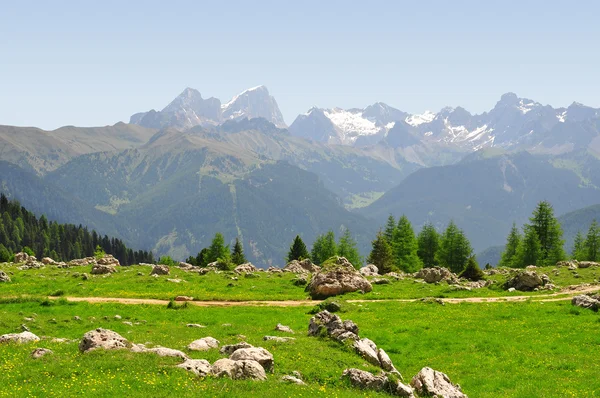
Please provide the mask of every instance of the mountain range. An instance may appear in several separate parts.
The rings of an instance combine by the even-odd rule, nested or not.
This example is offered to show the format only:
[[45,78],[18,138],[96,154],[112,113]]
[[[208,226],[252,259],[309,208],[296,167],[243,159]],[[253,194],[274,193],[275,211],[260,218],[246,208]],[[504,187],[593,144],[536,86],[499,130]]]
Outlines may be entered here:
[[[362,109],[312,108],[287,128],[276,101],[263,85],[244,91],[225,104],[215,98],[203,99],[199,91],[187,88],[163,109],[131,115],[130,122],[95,128],[64,127],[50,132],[31,127],[0,126],[0,190],[38,214],[43,213],[60,222],[81,223],[124,240],[128,246],[182,259],[208,245],[215,232],[223,232],[229,241],[240,235],[250,260],[260,265],[280,264],[295,234],[299,234],[310,244],[317,235],[331,229],[338,234],[348,227],[355,237],[364,256],[368,253],[370,242],[389,214],[406,214],[417,230],[428,221],[441,230],[452,218],[466,232],[477,252],[503,244],[512,222],[525,223],[538,200],[550,200],[558,215],[600,203],[600,111],[577,103],[557,109],[509,93],[502,96],[492,110],[476,116],[461,108],[445,108],[436,113],[409,114],[380,102]],[[573,221],[568,230],[577,228]]]

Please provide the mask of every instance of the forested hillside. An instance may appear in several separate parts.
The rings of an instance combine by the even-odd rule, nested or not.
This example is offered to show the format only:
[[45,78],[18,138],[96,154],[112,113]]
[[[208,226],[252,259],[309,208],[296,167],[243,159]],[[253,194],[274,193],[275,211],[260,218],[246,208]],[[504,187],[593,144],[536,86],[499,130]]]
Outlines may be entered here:
[[94,230],[90,231],[85,227],[48,221],[46,217],[42,216],[38,219],[33,213],[22,207],[18,201],[10,201],[3,193],[0,197],[0,262],[9,261],[14,253],[30,249],[38,258],[49,257],[57,261],[65,261],[94,255],[98,246],[105,252],[111,254],[118,259],[122,265],[127,265],[154,261],[152,252],[142,251],[135,251],[127,247],[121,240],[100,235]]

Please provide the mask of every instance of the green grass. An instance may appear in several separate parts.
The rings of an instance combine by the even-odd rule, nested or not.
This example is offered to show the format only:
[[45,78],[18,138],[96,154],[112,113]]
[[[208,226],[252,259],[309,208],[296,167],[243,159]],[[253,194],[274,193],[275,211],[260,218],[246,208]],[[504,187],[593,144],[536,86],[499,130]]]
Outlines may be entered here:
[[[59,344],[43,341],[29,345],[0,345],[0,397],[51,396],[84,396],[105,397],[126,394],[130,396],[198,396],[325,397],[384,396],[352,389],[340,376],[345,367],[356,367],[372,371],[376,370],[342,345],[329,340],[305,336],[310,316],[305,308],[248,307],[210,308],[190,307],[175,311],[164,306],[70,303],[60,300],[49,307],[33,301],[14,300],[0,305],[0,334],[18,331],[21,324],[25,322],[36,335],[79,339],[87,331],[99,327],[114,330],[135,343],[149,343],[184,350],[188,343],[200,337],[213,336],[225,344],[239,341],[238,335],[243,333],[249,343],[267,348],[275,356],[275,369],[266,382],[250,382],[208,378],[201,380],[182,370],[173,367],[177,360],[121,351],[79,354],[76,343]],[[472,397],[595,397],[600,391],[599,371],[600,337],[596,331],[600,324],[600,315],[591,311],[575,309],[567,302],[486,303],[450,305],[415,303],[369,303],[347,304],[341,318],[354,320],[359,326],[361,337],[368,337],[386,350],[405,379],[409,379],[425,365],[446,373]],[[297,340],[290,343],[263,342],[261,336],[281,334],[272,330],[278,321],[295,329]],[[281,384],[278,379],[294,370],[300,371],[309,385],[304,387]],[[47,347],[55,351],[55,355],[34,360],[29,356],[34,347]],[[221,357],[217,349],[204,353],[190,353],[193,358],[204,358],[212,362]],[[205,325],[204,329],[187,328],[186,323],[199,323]],[[132,328],[121,322],[148,321]],[[121,321],[114,320],[115,313],[123,316]],[[34,322],[24,321],[24,317],[34,317]],[[83,321],[71,320],[77,314]]]
[[[249,278],[230,272],[226,273],[201,275],[171,268],[171,276],[149,277],[151,266],[120,267],[118,272],[109,276],[101,275],[93,276],[88,280],[84,280],[79,276],[84,272],[89,274],[91,267],[78,267],[67,269],[48,268],[20,271],[14,266],[3,264],[0,268],[8,272],[12,279],[11,283],[0,283],[0,297],[6,297],[26,295],[41,296],[105,297],[171,299],[178,295],[192,296],[197,300],[229,300],[233,301],[256,300],[304,300],[309,298],[303,287],[292,284],[295,275],[288,273],[278,274],[258,273],[259,277]],[[366,294],[354,293],[343,296],[348,299],[415,299],[425,297],[457,298],[466,297],[491,297],[525,295],[535,296],[549,293],[548,291],[532,292],[505,292],[501,286],[507,277],[501,275],[495,275],[489,278],[498,282],[489,288],[475,289],[471,291],[455,291],[447,283],[433,284],[416,283],[411,277],[385,285],[373,285],[373,291]],[[574,273],[563,267],[557,277],[552,272],[553,267],[539,268],[538,273],[546,273],[559,287],[589,282],[596,282],[600,276],[600,270],[590,268],[576,270],[581,278],[575,278]],[[170,282],[166,279],[181,279],[180,283]]]

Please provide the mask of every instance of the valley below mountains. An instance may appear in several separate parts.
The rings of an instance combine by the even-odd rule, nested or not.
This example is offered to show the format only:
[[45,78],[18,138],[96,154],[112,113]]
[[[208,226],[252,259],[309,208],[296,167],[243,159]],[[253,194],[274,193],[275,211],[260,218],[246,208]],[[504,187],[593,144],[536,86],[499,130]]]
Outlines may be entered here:
[[[203,99],[199,91],[187,89],[160,111],[153,110],[132,115],[129,122],[96,128],[64,127],[50,132],[31,127],[0,126],[0,191],[29,209],[56,221],[82,224],[122,239],[129,246],[182,260],[207,246],[217,231],[223,233],[229,244],[240,236],[249,260],[264,267],[281,264],[291,241],[299,234],[307,243],[331,229],[337,234],[349,228],[363,254],[367,254],[371,241],[388,216],[405,214],[417,229],[429,222],[441,231],[452,219],[463,229],[477,252],[503,244],[513,222],[522,225],[540,200],[550,201],[558,215],[600,204],[600,111],[577,103],[557,109],[511,94],[504,94],[492,110],[477,116],[459,107],[413,115],[379,102],[362,109],[312,108],[287,127],[276,101],[263,85],[244,91],[226,103],[214,98]],[[568,217],[567,245],[582,218],[577,213]],[[588,215],[598,211],[581,211]]]

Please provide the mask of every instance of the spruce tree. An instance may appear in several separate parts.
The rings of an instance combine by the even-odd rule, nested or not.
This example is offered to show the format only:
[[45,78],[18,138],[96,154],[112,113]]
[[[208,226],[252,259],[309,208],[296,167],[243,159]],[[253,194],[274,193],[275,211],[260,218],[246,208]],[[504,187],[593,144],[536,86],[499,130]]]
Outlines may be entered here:
[[586,236],[585,243],[585,250],[588,261],[595,261],[595,262],[600,260],[600,229],[596,221],[597,220],[593,220],[591,225]]
[[438,261],[441,266],[447,268],[455,273],[459,273],[463,271],[472,252],[472,248],[463,231],[459,229],[453,221],[451,221],[441,238],[440,245],[438,252]]
[[311,257],[312,261],[316,264],[321,264],[331,257],[337,255],[337,249],[336,245],[334,232],[330,230],[327,234],[318,236],[313,245],[313,248],[311,252]]
[[564,242],[562,239],[562,229],[554,215],[553,209],[550,203],[546,201],[539,202],[530,219],[531,226],[536,232],[540,244],[541,256],[539,260],[540,265],[553,265],[566,257],[563,248]]
[[204,248],[197,254],[196,259],[196,265],[200,267],[206,267],[208,264],[208,260],[209,250],[208,248]]
[[524,228],[524,236],[522,242],[519,247],[517,257],[516,267],[523,268],[529,265],[535,265],[542,264],[542,250],[540,241],[536,231],[532,226],[526,225]]
[[341,237],[337,246],[337,252],[338,256],[345,257],[355,268],[360,269],[363,263],[363,260],[358,250],[356,242],[351,235],[349,229],[346,229]]
[[410,273],[415,272],[423,266],[417,254],[418,246],[416,238],[411,224],[407,217],[403,215],[399,220],[396,228],[394,231],[392,241],[392,250],[396,267],[402,271]]
[[246,263],[247,261],[244,254],[242,244],[238,237],[237,236],[235,242],[231,255],[231,260],[233,264],[238,265]]
[[296,236],[292,244],[288,253],[287,260],[288,263],[294,260],[301,260],[306,259],[310,257],[307,248],[305,244],[299,235]]
[[478,265],[475,256],[470,256],[468,260],[465,268],[459,275],[459,277],[465,278],[472,281],[477,281],[485,279],[485,275]]
[[581,232],[582,231],[578,231],[574,239],[574,245],[572,251],[572,258],[576,260],[582,261],[588,259],[588,254],[586,248],[586,240]]
[[208,250],[206,261],[207,264],[214,262],[218,260],[230,260],[229,249],[226,245],[225,247],[224,238],[221,233],[216,233]]
[[385,225],[384,235],[390,245],[392,244],[394,232],[396,229],[396,222],[392,214],[390,214],[387,220],[386,227]]
[[500,261],[499,266],[508,267],[518,267],[518,261],[517,252],[522,239],[521,233],[514,222],[507,238],[507,242]]
[[372,241],[372,250],[367,260],[368,262],[373,264],[377,266],[381,275],[385,274],[389,272],[393,271],[393,263],[392,250],[385,237],[384,233],[380,230],[377,234],[376,239]]
[[417,243],[418,247],[417,254],[423,263],[423,267],[433,267],[437,265],[436,255],[439,248],[439,235],[435,228],[431,223],[426,223],[423,227],[417,238]]

